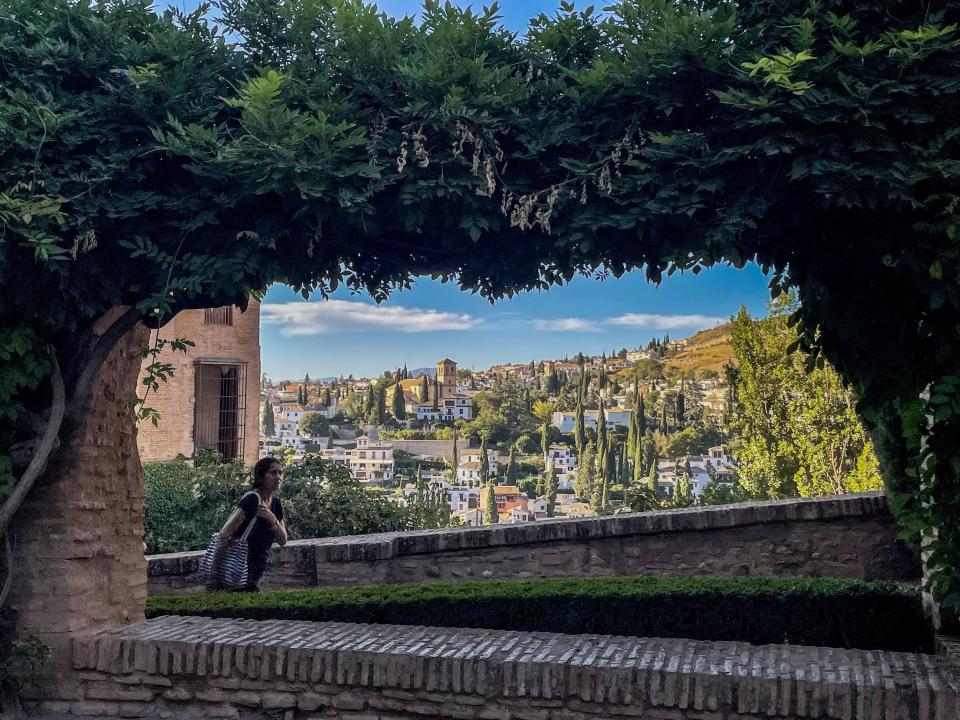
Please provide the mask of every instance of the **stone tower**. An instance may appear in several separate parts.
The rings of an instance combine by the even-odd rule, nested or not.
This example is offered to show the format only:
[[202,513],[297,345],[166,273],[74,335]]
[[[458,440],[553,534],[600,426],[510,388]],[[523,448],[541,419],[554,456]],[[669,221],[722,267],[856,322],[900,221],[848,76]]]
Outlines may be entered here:
[[436,364],[436,375],[440,390],[440,399],[449,398],[456,394],[457,384],[457,363],[449,359],[443,359]]
[[[259,385],[261,372],[259,334],[260,304],[252,298],[245,313],[234,307],[181,311],[158,332],[163,339],[185,338],[196,344],[185,353],[163,349],[157,360],[175,366],[174,375],[147,399],[146,405],[159,411],[161,416],[158,426],[146,421],[139,424],[137,442],[142,461],[173,459],[179,454],[189,458],[202,450],[218,451],[225,459],[241,459],[246,466],[252,466],[259,458]],[[157,337],[154,331],[151,335],[151,346]]]

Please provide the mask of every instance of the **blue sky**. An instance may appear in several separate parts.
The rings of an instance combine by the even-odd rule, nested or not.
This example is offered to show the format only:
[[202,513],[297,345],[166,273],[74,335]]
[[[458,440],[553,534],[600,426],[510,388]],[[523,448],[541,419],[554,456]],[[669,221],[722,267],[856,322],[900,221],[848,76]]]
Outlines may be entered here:
[[[605,282],[578,277],[570,285],[542,293],[528,293],[492,306],[481,298],[424,278],[412,290],[396,294],[380,307],[364,296],[338,290],[331,302],[305,301],[288,288],[276,285],[269,290],[262,309],[261,345],[263,370],[274,380],[339,375],[376,375],[387,369],[408,365],[409,369],[430,366],[447,355],[463,367],[481,369],[493,364],[598,352],[645,345],[652,336],[683,337],[727,319],[744,304],[752,314],[763,314],[768,296],[764,277],[755,265],[741,270],[721,266],[693,275],[673,275],[658,287],[647,284],[640,272]],[[500,4],[504,26],[522,33],[530,18],[542,12],[553,15],[560,0],[508,0]],[[382,0],[377,7],[395,16],[416,14],[422,4],[414,0]],[[176,5],[190,9],[198,4],[193,0],[179,0]],[[456,5],[480,8],[482,3],[455,0]],[[584,8],[590,3],[578,2],[577,8]]]
[[459,292],[456,287],[423,278],[411,290],[397,293],[379,307],[366,296],[339,290],[329,302],[312,299],[306,302],[286,286],[272,286],[262,308],[261,339],[263,369],[272,379],[301,379],[308,372],[312,378],[339,375],[371,376],[406,364],[409,369],[430,366],[443,357],[454,358],[462,367],[483,369],[495,363],[518,362],[575,355],[579,351],[590,354],[645,345],[652,336],[684,337],[727,320],[744,304],[752,314],[764,314],[767,299],[766,280],[756,265],[739,270],[720,265],[697,276],[676,274],[658,286],[648,284],[640,272],[604,281],[578,277],[569,285],[543,292],[527,293],[492,305],[478,296]]

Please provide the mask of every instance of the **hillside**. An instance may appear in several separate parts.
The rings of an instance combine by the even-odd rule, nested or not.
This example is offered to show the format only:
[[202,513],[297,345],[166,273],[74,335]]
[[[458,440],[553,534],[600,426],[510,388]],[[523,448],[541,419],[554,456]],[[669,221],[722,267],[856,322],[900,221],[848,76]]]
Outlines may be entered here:
[[722,374],[724,364],[733,361],[733,352],[730,343],[730,323],[725,323],[719,326],[699,332],[689,338],[687,346],[675,355],[666,359],[664,363],[664,372],[669,375],[680,373],[688,374],[694,371],[712,370]]

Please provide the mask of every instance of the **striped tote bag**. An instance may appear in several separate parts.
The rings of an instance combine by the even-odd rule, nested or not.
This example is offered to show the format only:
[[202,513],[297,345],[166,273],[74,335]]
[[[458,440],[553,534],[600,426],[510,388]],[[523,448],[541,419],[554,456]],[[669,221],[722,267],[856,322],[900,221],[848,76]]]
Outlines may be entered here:
[[[220,586],[229,589],[240,589],[246,586],[248,579],[248,537],[258,519],[256,515],[250,522],[240,538],[230,537],[225,542],[220,539],[219,533],[214,534],[199,565],[199,570],[206,574]],[[241,512],[238,508],[235,512]]]

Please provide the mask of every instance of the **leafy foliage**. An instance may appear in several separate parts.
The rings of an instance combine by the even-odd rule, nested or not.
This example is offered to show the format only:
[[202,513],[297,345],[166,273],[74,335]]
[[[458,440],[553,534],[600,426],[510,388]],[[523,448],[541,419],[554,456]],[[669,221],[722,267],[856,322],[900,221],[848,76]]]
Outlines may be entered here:
[[[751,258],[773,273],[772,292],[797,287],[799,346],[813,367],[826,356],[844,380],[855,384],[857,412],[872,438],[888,485],[904,518],[924,528],[941,563],[960,568],[955,494],[929,505],[921,489],[918,396],[960,364],[960,159],[960,35],[957,3],[843,0],[615,1],[602,17],[566,6],[554,17],[539,16],[521,38],[499,27],[494,7],[477,13],[429,0],[419,22],[392,19],[361,2],[271,3],[221,0],[216,27],[205,19],[210,9],[155,15],[144,0],[94,4],[57,0],[8,0],[0,16],[0,334],[28,333],[35,368],[53,347],[73,389],[95,320],[116,305],[132,306],[153,325],[183,308],[239,304],[274,280],[323,294],[345,284],[381,299],[419,274],[431,274],[492,298],[568,282],[580,271],[619,275],[641,267],[650,280],[724,261],[741,268]],[[4,363],[0,437],[6,448],[30,435],[30,427],[9,418],[20,407],[41,416],[50,395]],[[383,416],[382,393],[370,405]]]
[[733,408],[733,427],[740,436],[738,479],[741,486],[754,498],[801,497],[881,489],[882,485],[873,448],[854,410],[855,399],[833,368],[822,362],[809,371],[805,370],[806,354],[798,351],[799,340],[787,317],[796,305],[785,295],[772,304],[770,318],[754,320],[742,309],[732,324],[732,342],[738,367],[732,372],[736,401]]
[[298,424],[302,433],[309,437],[313,438],[330,436],[330,424],[328,418],[324,415],[318,412],[307,412],[301,416]]
[[930,650],[933,635],[925,620],[918,590],[888,582],[871,583],[832,578],[698,577],[648,577],[545,579],[525,581],[478,581],[449,583],[405,584],[290,591],[269,591],[257,594],[222,593],[196,596],[148,598],[147,616],[186,615],[487,628],[583,634],[587,633],[745,641],[757,644],[793,644],[897,650]]
[[412,529],[412,524],[405,509],[387,499],[383,494],[352,479],[347,468],[309,457],[302,462],[292,465],[285,469],[281,498],[283,499],[291,539],[374,533]]

